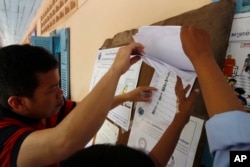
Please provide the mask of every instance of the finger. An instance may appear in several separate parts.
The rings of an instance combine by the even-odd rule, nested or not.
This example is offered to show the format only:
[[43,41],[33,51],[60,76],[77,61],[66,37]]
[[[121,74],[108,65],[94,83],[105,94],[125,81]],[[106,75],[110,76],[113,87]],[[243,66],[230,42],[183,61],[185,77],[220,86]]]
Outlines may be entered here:
[[141,101],[146,102],[150,102],[152,100],[151,96],[145,95],[143,96],[145,97],[141,97]]
[[175,86],[175,93],[178,98],[180,96],[180,92],[182,92],[183,88],[183,86],[181,78],[178,76],[177,75],[177,80]]
[[183,90],[183,86],[181,78],[178,76],[177,75],[177,79],[175,87],[175,92],[177,99],[177,103],[179,103],[185,99],[185,94]]
[[183,89],[185,96],[186,94],[189,90],[191,87],[191,85],[189,84],[184,88],[184,91]]
[[144,46],[140,43],[133,42],[129,44],[128,47],[130,47],[131,51],[131,53],[135,52],[133,53],[139,53],[137,54],[141,53],[145,53],[144,50]]
[[141,91],[140,94],[140,96],[144,98],[145,96],[145,98],[152,97],[152,91]]
[[141,59],[140,56],[135,56],[131,58],[130,61],[130,65],[132,65],[139,61]]
[[193,105],[197,98],[200,92],[200,90],[198,89],[194,89],[190,94],[187,99],[192,105]]
[[152,91],[150,92],[154,91],[158,90],[158,89],[154,87],[147,86],[145,87],[141,87],[141,90],[144,91]]

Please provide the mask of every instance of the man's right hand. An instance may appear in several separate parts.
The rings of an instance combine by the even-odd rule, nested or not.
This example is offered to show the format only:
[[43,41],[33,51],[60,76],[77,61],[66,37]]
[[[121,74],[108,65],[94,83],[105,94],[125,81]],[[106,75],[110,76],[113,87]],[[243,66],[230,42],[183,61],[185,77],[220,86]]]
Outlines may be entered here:
[[130,44],[126,46],[120,48],[111,67],[113,69],[116,71],[119,71],[121,75],[127,71],[130,67],[132,65],[138,61],[140,60],[140,56],[138,55],[131,57],[131,54],[134,53],[144,53],[143,47],[144,48],[142,44],[133,42],[133,43]]

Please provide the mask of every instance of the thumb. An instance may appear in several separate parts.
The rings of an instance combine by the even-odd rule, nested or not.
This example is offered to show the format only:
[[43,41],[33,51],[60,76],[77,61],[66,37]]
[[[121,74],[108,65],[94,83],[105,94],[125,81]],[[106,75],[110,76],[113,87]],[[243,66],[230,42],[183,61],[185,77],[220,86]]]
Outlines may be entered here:
[[130,61],[130,65],[133,65],[134,64],[141,59],[140,56],[135,56],[131,58]]

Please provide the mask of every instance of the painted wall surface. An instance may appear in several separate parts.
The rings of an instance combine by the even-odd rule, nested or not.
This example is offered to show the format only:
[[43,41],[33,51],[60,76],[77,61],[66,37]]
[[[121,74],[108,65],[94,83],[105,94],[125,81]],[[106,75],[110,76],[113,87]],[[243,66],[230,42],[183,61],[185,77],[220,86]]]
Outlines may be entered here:
[[[107,38],[112,38],[117,33],[127,30],[154,23],[182,13],[194,9],[199,8],[207,4],[211,3],[211,0],[188,0],[190,1],[182,0],[78,0],[78,10],[72,15],[55,28],[58,29],[66,27],[70,27],[70,47],[71,51],[70,64],[70,74],[71,96],[72,100],[81,100],[88,92],[93,69],[97,52],[100,47]],[[49,31],[44,34],[39,34],[43,36],[49,36]],[[44,0],[45,2],[49,2],[49,0]],[[39,32],[39,26],[37,28]],[[37,23],[39,23],[38,19]]]

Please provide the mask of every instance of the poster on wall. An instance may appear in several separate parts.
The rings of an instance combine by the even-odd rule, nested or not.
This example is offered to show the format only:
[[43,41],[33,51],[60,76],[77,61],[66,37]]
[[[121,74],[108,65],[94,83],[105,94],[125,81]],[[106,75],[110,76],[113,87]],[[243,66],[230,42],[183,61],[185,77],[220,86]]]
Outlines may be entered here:
[[[184,87],[187,85],[193,86],[196,78],[196,74],[194,68],[182,49],[180,36],[181,26],[143,26],[139,28],[138,33],[133,36],[134,40],[135,41],[143,44],[145,53],[142,57],[142,60],[149,65],[154,68],[154,73],[150,82],[150,86],[157,88],[157,91],[153,92],[151,102],[148,103],[144,102],[137,102],[132,125],[128,141],[128,146],[140,149],[145,151],[150,152],[172,122],[176,114],[177,108],[177,97],[175,92],[175,88],[177,80],[177,75],[181,79]],[[190,122],[185,127],[179,139],[175,150],[167,166],[170,167],[189,167],[193,166],[193,162],[204,121],[198,118],[192,117]],[[186,94],[187,96],[190,92],[190,89]]]
[[[93,74],[90,86],[90,91],[100,79],[108,70],[112,64],[117,53],[119,48],[113,48],[109,49],[99,50],[98,52]],[[116,91],[115,95],[118,95],[123,94],[132,90],[136,88],[138,80],[142,62],[141,60],[131,66],[127,72],[120,77]],[[111,120],[116,124],[125,130],[129,130],[130,125],[133,102],[129,101],[127,101],[116,107],[109,112],[108,117]]]
[[234,20],[233,20],[227,53],[225,57],[224,65],[223,70],[224,75],[226,76],[230,85],[234,90],[238,98],[242,103],[245,107],[247,111],[250,111],[250,25],[250,12],[246,13],[242,13],[234,15]]

